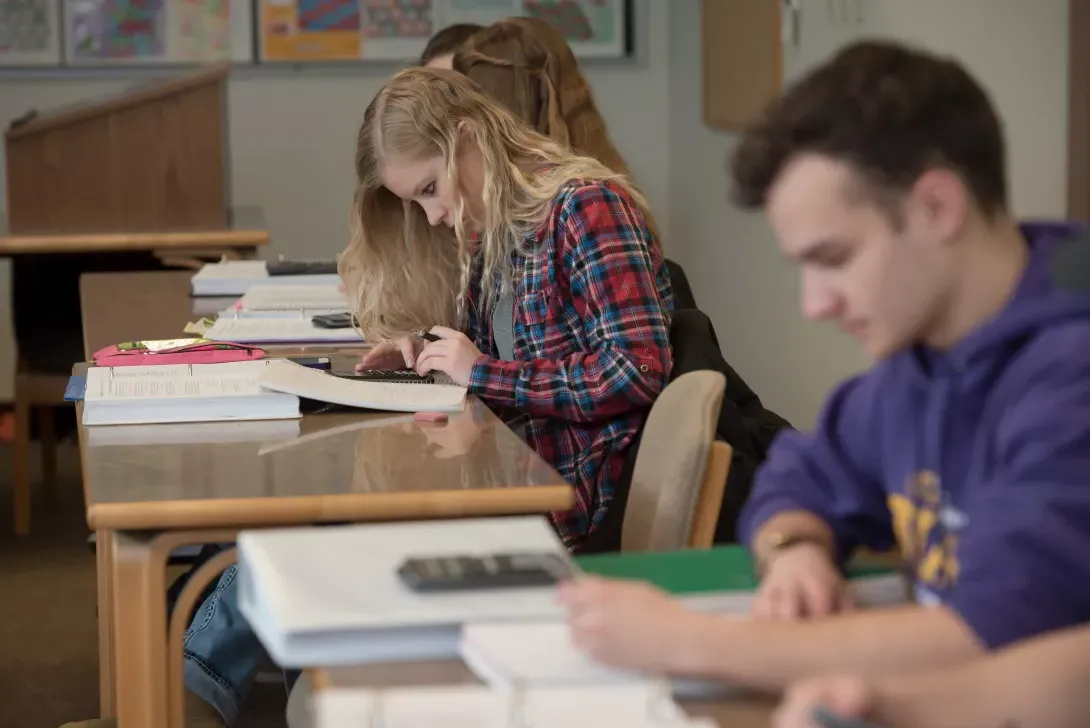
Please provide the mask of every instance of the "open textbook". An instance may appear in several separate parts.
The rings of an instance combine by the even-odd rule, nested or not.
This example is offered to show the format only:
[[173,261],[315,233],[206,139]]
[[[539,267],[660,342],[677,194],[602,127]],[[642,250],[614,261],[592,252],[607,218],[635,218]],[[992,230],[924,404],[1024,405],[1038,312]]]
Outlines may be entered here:
[[267,389],[325,402],[351,407],[397,412],[461,412],[465,407],[467,388],[452,384],[407,383],[352,380],[332,376],[322,371],[306,367],[287,360],[274,360],[261,374],[258,383]]
[[214,364],[193,364],[113,367],[92,367],[87,370],[82,419],[84,425],[127,425],[235,420],[263,420],[300,418],[299,397],[263,389],[256,381],[269,364],[270,359]]

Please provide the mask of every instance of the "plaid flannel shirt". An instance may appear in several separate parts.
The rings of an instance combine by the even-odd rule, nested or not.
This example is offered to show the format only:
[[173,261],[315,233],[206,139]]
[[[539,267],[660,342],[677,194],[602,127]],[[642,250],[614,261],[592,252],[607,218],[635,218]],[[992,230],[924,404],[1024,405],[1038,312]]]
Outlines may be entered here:
[[551,514],[552,522],[568,548],[575,551],[602,519],[609,506],[628,452],[651,406],[667,382],[673,364],[669,336],[673,305],[669,278],[660,247],[650,233],[642,213],[623,189],[609,182],[572,182],[560,190],[546,223],[535,233],[534,256],[513,255],[513,332],[515,361],[500,361],[494,342],[490,311],[485,311],[479,280],[472,283],[468,295],[467,334],[483,353],[472,369],[469,390],[490,404],[523,412],[529,417],[526,429],[528,444],[574,486],[577,495],[572,511]]

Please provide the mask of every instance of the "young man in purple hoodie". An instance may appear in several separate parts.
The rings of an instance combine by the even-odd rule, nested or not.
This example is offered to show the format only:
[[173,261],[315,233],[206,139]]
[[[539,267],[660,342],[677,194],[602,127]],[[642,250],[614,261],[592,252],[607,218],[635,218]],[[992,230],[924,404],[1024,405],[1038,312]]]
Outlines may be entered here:
[[[853,44],[789,89],[739,142],[731,165],[737,200],[745,207],[765,209],[784,255],[800,267],[802,313],[810,319],[839,322],[877,361],[871,369],[833,391],[813,432],[781,434],[758,477],[739,526],[762,577],[752,620],[697,614],[646,585],[583,578],[561,589],[574,640],[604,663],[666,673],[708,676],[760,688],[781,689],[799,677],[834,672],[877,674],[960,663],[1017,640],[1090,620],[1090,237],[1066,224],[1018,226],[1009,208],[1002,127],[985,92],[956,62],[887,42]],[[917,604],[855,612],[847,602],[840,568],[856,547],[885,550],[896,544],[915,574]]]

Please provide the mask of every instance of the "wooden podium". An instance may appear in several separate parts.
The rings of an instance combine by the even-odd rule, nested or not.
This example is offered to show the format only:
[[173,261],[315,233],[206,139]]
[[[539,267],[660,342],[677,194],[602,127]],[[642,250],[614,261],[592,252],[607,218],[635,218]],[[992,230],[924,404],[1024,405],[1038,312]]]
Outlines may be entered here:
[[29,454],[31,410],[37,408],[45,486],[50,487],[55,472],[53,407],[61,405],[71,364],[84,358],[78,279],[86,272],[153,270],[168,267],[199,267],[205,259],[249,257],[270,239],[260,210],[232,208],[229,197],[227,125],[227,66],[217,66],[180,78],[142,86],[117,95],[49,112],[31,112],[13,122],[5,134],[7,197],[6,220],[0,215],[0,256],[12,257],[12,315],[19,354],[15,381],[14,514],[16,534],[29,533],[31,517]]
[[116,96],[50,112],[32,112],[12,124],[5,134],[8,202],[7,217],[10,234],[143,231],[226,227],[228,209],[226,87],[228,68],[222,65],[185,77],[137,88]]

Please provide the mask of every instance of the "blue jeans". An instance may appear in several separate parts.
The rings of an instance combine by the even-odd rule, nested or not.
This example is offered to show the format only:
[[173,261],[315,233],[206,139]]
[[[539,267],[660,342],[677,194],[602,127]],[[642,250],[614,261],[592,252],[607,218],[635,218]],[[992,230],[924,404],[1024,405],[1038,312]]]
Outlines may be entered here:
[[[221,576],[214,590],[197,609],[184,636],[184,679],[186,687],[218,711],[227,726],[237,719],[244,701],[250,692],[257,669],[268,660],[265,650],[240,612],[238,601],[237,566],[231,565]],[[286,687],[290,688],[299,673],[285,674]]]

